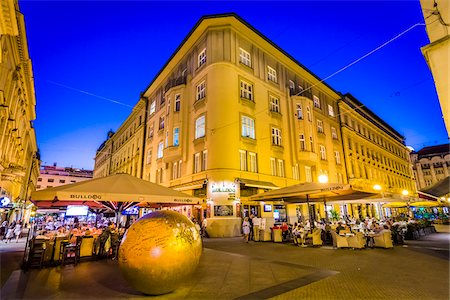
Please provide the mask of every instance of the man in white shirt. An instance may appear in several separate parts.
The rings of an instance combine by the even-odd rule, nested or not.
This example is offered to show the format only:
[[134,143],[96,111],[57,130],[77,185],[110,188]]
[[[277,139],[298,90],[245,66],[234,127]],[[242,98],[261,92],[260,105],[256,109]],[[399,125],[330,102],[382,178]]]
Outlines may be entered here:
[[253,223],[253,233],[254,241],[258,241],[260,240],[259,231],[260,225],[261,223],[261,219],[256,216],[255,215],[252,219]]

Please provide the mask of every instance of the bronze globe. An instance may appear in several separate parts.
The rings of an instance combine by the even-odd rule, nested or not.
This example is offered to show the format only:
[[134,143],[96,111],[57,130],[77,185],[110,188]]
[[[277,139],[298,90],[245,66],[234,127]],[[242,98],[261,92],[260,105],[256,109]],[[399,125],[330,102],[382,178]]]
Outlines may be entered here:
[[127,281],[137,290],[150,295],[158,295],[167,293],[176,289],[179,284],[194,272],[199,263],[202,251],[202,243],[200,235],[192,222],[186,217],[176,212],[164,210],[151,213],[140,218],[128,229],[121,243],[119,250],[119,266]]

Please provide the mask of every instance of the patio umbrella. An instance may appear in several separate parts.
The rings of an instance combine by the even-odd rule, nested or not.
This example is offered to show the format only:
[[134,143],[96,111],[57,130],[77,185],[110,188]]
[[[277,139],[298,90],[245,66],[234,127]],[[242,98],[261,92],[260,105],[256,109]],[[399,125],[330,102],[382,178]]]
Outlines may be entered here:
[[408,207],[408,204],[405,202],[390,202],[392,203],[387,203],[382,205],[383,208],[401,208]]
[[173,204],[183,205],[188,204],[197,204],[202,201],[200,198],[182,193],[166,187],[137,178],[128,174],[116,174],[105,177],[97,178],[76,183],[36,191],[31,194],[32,201],[38,206],[40,201],[57,201],[61,203],[74,201],[95,202],[115,211],[116,215],[126,209],[142,202],[151,203],[157,203],[161,206]]
[[434,201],[435,202],[429,201],[421,201],[417,202],[414,202],[410,203],[410,206],[419,207],[437,207],[442,206],[442,204],[438,202]]

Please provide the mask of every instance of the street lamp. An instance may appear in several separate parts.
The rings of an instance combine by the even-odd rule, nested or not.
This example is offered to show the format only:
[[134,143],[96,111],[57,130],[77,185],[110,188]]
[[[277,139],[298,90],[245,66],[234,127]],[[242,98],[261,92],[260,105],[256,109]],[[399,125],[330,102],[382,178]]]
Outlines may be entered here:
[[318,176],[318,179],[319,183],[327,183],[328,181],[328,176],[326,174],[322,174]]
[[373,187],[374,190],[380,191],[382,188],[379,184],[375,184]]
[[407,196],[409,194],[408,190],[403,190],[402,193],[402,195]]

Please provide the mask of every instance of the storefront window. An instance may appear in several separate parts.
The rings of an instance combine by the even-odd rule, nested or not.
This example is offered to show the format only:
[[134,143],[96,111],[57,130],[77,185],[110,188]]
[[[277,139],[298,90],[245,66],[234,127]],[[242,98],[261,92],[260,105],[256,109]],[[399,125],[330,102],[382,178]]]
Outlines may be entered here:
[[233,216],[233,206],[231,205],[218,205],[214,206],[214,216]]
[[275,223],[287,222],[287,214],[285,205],[274,205],[274,219]]

